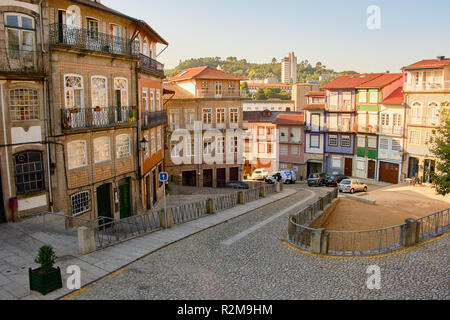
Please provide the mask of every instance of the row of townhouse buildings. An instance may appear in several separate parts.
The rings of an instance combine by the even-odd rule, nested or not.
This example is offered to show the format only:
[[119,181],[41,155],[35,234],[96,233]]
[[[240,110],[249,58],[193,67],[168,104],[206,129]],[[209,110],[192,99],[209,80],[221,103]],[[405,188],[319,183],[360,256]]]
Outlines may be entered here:
[[63,212],[70,216],[88,219],[121,219],[151,208],[162,195],[163,190],[156,177],[163,169],[164,139],[167,119],[163,104],[163,80],[164,76],[163,65],[157,61],[157,45],[168,46],[167,42],[145,22],[128,16],[104,6],[101,1],[79,0],[9,0],[0,2],[0,76],[1,148],[0,221],[9,221],[40,211]]

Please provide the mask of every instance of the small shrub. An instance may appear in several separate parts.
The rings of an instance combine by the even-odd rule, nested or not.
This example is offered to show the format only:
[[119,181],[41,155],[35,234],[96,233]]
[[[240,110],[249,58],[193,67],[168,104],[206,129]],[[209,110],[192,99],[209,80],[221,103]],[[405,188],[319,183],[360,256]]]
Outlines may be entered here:
[[40,264],[41,268],[41,272],[45,273],[49,273],[53,268],[54,265],[57,258],[56,254],[51,246],[46,245],[41,247],[35,260],[36,263]]

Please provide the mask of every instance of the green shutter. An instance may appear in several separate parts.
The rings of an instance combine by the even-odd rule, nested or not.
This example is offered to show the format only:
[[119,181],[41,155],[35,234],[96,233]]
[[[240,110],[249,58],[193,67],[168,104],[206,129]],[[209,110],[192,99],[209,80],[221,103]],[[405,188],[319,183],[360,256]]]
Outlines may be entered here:
[[357,148],[357,156],[360,157],[365,157],[365,148]]
[[369,150],[368,153],[368,157],[372,159],[377,159],[377,150]]

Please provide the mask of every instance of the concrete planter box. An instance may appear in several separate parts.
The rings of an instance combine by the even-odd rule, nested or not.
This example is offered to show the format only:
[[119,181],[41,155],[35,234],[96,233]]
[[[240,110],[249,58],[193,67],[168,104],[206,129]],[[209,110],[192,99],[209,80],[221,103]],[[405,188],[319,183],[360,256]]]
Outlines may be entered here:
[[55,290],[62,288],[62,284],[61,271],[59,267],[55,268],[49,273],[45,274],[40,272],[40,268],[33,270],[29,267],[29,278],[30,290],[37,291],[44,295],[45,295]]

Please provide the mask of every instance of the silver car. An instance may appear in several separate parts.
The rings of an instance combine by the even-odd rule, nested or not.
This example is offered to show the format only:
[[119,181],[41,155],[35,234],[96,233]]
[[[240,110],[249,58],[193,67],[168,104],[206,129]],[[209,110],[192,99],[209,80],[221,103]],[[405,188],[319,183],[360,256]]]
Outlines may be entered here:
[[356,192],[367,192],[368,188],[369,187],[365,184],[361,183],[358,179],[345,179],[340,182],[338,187],[340,192],[348,192],[352,194]]

